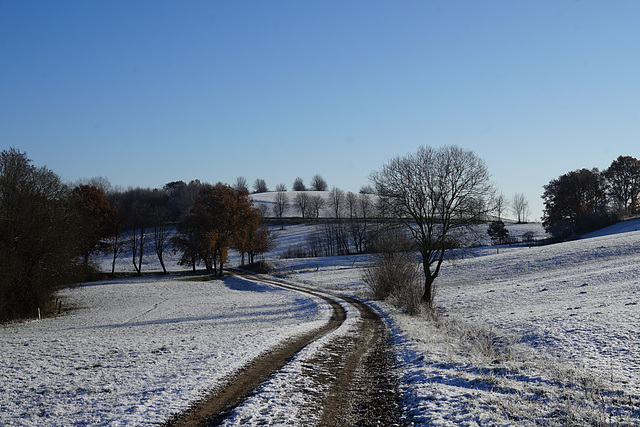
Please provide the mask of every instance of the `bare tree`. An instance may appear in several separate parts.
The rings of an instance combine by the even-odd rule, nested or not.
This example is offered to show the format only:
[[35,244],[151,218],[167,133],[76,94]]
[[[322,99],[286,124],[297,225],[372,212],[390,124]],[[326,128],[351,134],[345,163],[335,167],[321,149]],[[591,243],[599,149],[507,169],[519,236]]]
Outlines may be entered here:
[[248,185],[247,181],[245,177],[239,176],[241,177],[237,177],[235,184],[234,183],[233,188],[239,191],[249,191]]
[[345,201],[345,195],[343,191],[334,186],[330,192],[329,204],[335,218],[341,218],[341,214],[344,207]]
[[114,220],[112,231],[110,235],[107,240],[112,254],[111,267],[111,275],[114,276],[115,274],[115,270],[116,260],[125,249],[126,247],[126,242],[122,238],[122,232],[119,218]]
[[135,198],[133,202],[132,209],[131,225],[132,233],[131,239],[132,261],[135,270],[138,275],[142,275],[142,264],[144,253],[144,246],[147,240],[146,233],[147,228],[150,221],[150,206],[148,200],[148,190],[138,190],[134,196]]
[[321,212],[326,204],[326,199],[322,195],[316,194],[310,197],[309,202],[310,209],[310,213],[312,213],[315,218],[319,218]]
[[254,193],[264,193],[269,191],[266,183],[264,179],[257,178],[253,185],[254,191]]
[[167,208],[167,202],[168,196],[164,193],[157,191],[153,191],[150,201],[150,222],[153,228],[153,237],[154,249],[164,273],[166,274],[167,271],[164,260],[164,252],[170,247],[170,243],[173,232],[168,223],[169,217],[169,212]]
[[512,209],[517,218],[517,223],[525,223],[530,211],[528,203],[523,193],[518,193],[514,195],[512,203]]
[[369,194],[357,194],[355,207],[349,223],[349,228],[352,238],[353,244],[357,253],[363,253],[366,245],[369,239],[370,229],[369,224],[373,209],[373,204]]
[[311,185],[311,189],[314,191],[327,191],[328,187],[327,182],[318,174],[317,174],[312,178]]
[[493,200],[493,204],[495,207],[495,213],[496,211],[498,221],[502,221],[502,215],[505,210],[508,209],[509,203],[505,195],[501,193],[500,194],[495,196]]
[[282,183],[281,183],[276,186],[276,191],[279,192],[286,192],[287,190],[286,185]]
[[491,204],[483,202],[492,196],[493,192],[488,170],[483,160],[470,151],[454,146],[435,148],[423,146],[415,153],[391,159],[379,170],[372,173],[370,178],[380,195],[388,201],[390,210],[395,218],[406,228],[417,242],[421,255],[425,279],[422,301],[431,307],[433,303],[433,283],[438,276],[447,250],[452,247],[455,239],[462,238],[475,222],[485,217]]
[[298,177],[294,180],[294,181],[292,189],[294,190],[292,191],[306,191],[306,187],[305,186],[302,178]]
[[289,199],[286,192],[281,191],[277,191],[275,199],[275,203],[273,207],[274,211],[274,214],[278,219],[281,223],[281,228],[284,229],[284,224],[282,224],[282,219],[285,211],[289,205]]
[[356,211],[358,206],[358,195],[352,192],[347,192],[345,198],[347,208],[349,212],[349,218],[353,218],[357,215]]
[[138,187],[127,190],[120,198],[120,210],[123,226],[131,232],[128,239],[128,247],[131,251],[132,261],[135,270],[138,275],[142,274],[142,262],[144,255],[145,244],[148,240],[146,233],[151,223],[150,206],[151,194],[151,190]]
[[308,212],[309,207],[310,195],[306,192],[298,192],[294,199],[294,203],[300,212],[303,219],[305,218]]

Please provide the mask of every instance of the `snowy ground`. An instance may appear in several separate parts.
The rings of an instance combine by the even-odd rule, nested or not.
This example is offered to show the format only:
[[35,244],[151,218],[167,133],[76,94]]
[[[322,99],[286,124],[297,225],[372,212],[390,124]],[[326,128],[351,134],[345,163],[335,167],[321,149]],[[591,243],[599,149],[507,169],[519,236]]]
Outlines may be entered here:
[[[407,316],[382,304],[378,304],[389,317],[388,321],[395,333],[398,357],[402,367],[403,389],[408,421],[420,425],[492,424],[555,425],[592,423],[640,423],[640,273],[640,231],[640,221],[620,224],[577,241],[541,247],[486,247],[445,266],[437,283],[436,303],[444,311],[438,322]],[[359,268],[367,264],[368,256],[278,261],[280,273],[309,284],[337,289],[348,293],[366,295]]]
[[[393,332],[407,422],[417,425],[558,425],[591,422],[633,424],[640,422],[640,270],[640,223],[627,222],[583,240],[542,247],[484,248],[444,268],[437,283],[436,303],[443,311],[437,321],[407,316],[381,302],[374,303],[385,316]],[[140,425],[157,423],[188,404],[259,353],[326,320],[330,312],[321,300],[269,286],[255,285],[235,278],[222,281],[183,281],[175,277],[150,276],[89,284],[61,292],[64,305],[75,309],[53,319],[0,326],[0,425]],[[287,278],[357,296],[367,296],[359,274],[369,257],[359,256],[312,259],[278,260],[272,260]],[[251,408],[291,386],[297,367],[294,363],[244,406],[244,420],[250,420]],[[280,250],[303,239],[309,226],[295,225],[279,233]],[[277,413],[295,414],[297,404],[294,398],[282,401]],[[156,268],[151,257],[145,267]],[[125,258],[122,269],[132,264]]]
[[206,391],[264,351],[293,336],[319,326],[328,320],[332,310],[320,299],[266,285],[256,285],[238,278],[212,281],[186,281],[175,278],[150,277],[117,280],[88,284],[60,292],[65,306],[74,305],[74,310],[56,318],[3,326],[0,331],[0,425],[149,425],[161,422],[174,412],[185,409]]

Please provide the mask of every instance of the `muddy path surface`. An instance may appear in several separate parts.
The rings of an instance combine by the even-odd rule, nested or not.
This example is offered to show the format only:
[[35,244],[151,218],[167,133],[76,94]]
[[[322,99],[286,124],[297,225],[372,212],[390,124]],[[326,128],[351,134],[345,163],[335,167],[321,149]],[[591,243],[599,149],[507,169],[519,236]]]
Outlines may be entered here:
[[[278,424],[278,404],[284,405],[285,411],[291,412],[291,400],[296,402],[296,415],[280,421],[289,424],[331,426],[387,426],[402,425],[397,389],[397,381],[394,375],[394,358],[389,345],[389,337],[385,323],[371,307],[356,299],[281,281],[245,273],[238,273],[247,279],[317,296],[332,306],[333,314],[329,322],[321,328],[292,340],[252,362],[224,384],[212,391],[188,410],[171,418],[164,425],[171,426],[196,426]],[[291,377],[281,380],[288,384],[297,384],[291,393],[279,388],[269,393],[261,391],[271,379],[278,375]],[[297,363],[293,373],[281,373],[293,360]],[[254,408],[248,416],[244,407],[250,404]],[[261,394],[270,397],[260,399]]]

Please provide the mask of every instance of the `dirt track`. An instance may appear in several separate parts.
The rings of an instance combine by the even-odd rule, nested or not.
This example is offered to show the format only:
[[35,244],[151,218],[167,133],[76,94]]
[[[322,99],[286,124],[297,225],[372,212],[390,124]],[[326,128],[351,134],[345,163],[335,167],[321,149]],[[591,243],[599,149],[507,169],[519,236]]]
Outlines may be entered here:
[[311,384],[318,384],[325,392],[311,400],[321,402],[317,408],[313,408],[314,413],[321,414],[319,418],[298,420],[301,425],[317,424],[323,426],[366,426],[371,425],[386,426],[401,425],[401,416],[398,404],[396,380],[392,373],[394,364],[388,341],[388,335],[385,324],[374,310],[366,304],[355,299],[246,274],[246,278],[317,296],[330,303],[334,311],[330,321],[322,328],[295,339],[254,361],[221,387],[217,388],[187,411],[168,420],[164,425],[175,426],[217,426],[249,395],[307,345],[341,326],[347,318],[347,312],[341,304],[347,303],[357,308],[360,315],[356,333],[342,334],[326,343],[314,357],[305,361],[303,373]]

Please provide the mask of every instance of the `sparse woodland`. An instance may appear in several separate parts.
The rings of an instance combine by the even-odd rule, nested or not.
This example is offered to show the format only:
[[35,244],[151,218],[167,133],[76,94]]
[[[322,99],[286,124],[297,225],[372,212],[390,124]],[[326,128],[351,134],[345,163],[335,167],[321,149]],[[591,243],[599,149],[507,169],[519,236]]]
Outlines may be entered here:
[[[231,248],[239,252],[243,264],[256,262],[256,257],[272,249],[274,239],[265,219],[284,228],[286,210],[295,210],[298,220],[321,221],[317,232],[311,235],[304,246],[290,248],[285,257],[335,256],[371,252],[385,254],[390,248],[381,248],[379,236],[388,236],[391,229],[401,229],[416,242],[423,267],[422,302],[431,306],[433,283],[448,250],[468,244],[469,225],[488,220],[491,214],[501,216],[509,203],[503,195],[496,197],[483,162],[472,152],[455,147],[432,148],[423,146],[416,153],[391,160],[370,176],[373,186],[363,187],[359,193],[345,192],[334,186],[330,189],[321,175],[314,175],[308,192],[301,177],[296,177],[289,193],[283,183],[276,186],[278,196],[270,210],[255,205],[249,196],[247,180],[240,176],[234,184],[173,181],[158,189],[136,188],[114,189],[105,178],[96,178],[71,185],[65,183],[51,170],[33,165],[27,154],[13,148],[0,152],[0,320],[41,316],[55,310],[54,294],[60,287],[86,280],[98,273],[91,263],[96,254],[111,254],[113,275],[116,261],[127,253],[136,274],[143,274],[143,256],[153,253],[166,273],[165,254],[172,250],[180,254],[180,264],[194,270],[202,266],[210,274],[221,274]],[[544,228],[558,240],[592,230],[639,213],[640,162],[632,157],[619,156],[606,171],[583,169],[567,173],[544,186]],[[528,205],[524,195],[518,193],[513,200],[513,211],[521,222],[527,219]],[[255,179],[254,192],[265,192],[269,189],[264,179]],[[495,242],[504,242],[503,230],[499,230]]]

